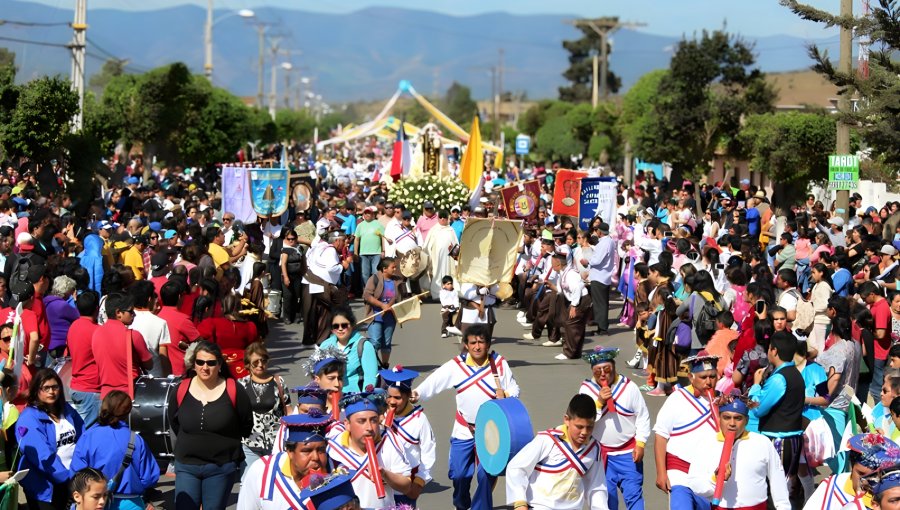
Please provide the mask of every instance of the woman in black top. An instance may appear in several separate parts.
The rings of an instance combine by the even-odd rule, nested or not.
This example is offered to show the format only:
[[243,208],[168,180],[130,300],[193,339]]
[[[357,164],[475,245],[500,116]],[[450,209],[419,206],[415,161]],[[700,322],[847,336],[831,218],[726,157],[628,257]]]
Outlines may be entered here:
[[250,400],[244,390],[231,375],[218,346],[201,340],[189,360],[192,367],[176,392],[171,393],[168,407],[171,426],[176,435],[175,460],[175,507],[179,510],[193,510],[201,507],[205,510],[223,510],[227,505],[238,467],[244,459],[241,440],[252,432],[253,416]]
[[293,229],[284,229],[282,238],[283,244],[279,266],[279,274],[282,284],[282,317],[287,325],[299,321],[301,290],[301,281],[306,269],[303,253],[300,249],[297,235]]

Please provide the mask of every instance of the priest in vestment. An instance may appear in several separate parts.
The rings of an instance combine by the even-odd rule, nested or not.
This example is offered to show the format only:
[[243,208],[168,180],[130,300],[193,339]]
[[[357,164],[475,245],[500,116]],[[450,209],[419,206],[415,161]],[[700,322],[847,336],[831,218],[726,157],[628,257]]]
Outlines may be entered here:
[[438,213],[438,223],[429,230],[423,248],[428,253],[429,261],[430,290],[432,299],[439,300],[442,286],[441,281],[444,275],[455,276],[455,261],[450,255],[451,248],[459,244],[459,240],[454,229],[449,226],[449,212],[441,209]]

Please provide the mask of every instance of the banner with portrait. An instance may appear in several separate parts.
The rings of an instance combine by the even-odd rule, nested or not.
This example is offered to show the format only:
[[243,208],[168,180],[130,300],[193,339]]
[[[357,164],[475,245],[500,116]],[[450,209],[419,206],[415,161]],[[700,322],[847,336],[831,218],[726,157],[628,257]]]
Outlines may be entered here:
[[521,182],[502,188],[501,193],[505,210],[509,219],[533,220],[537,219],[540,200],[540,183],[536,180],[528,180],[530,181]]
[[617,190],[618,185],[615,179],[603,177],[597,178],[583,178],[580,183],[579,230],[587,230],[593,218],[599,217],[611,227],[615,225],[615,218]]
[[254,211],[260,216],[266,217],[279,216],[284,213],[288,206],[289,180],[289,169],[281,168],[254,168],[248,169],[251,191],[251,199]]
[[552,211],[554,215],[566,215],[574,218],[579,216],[579,212],[581,186],[580,183],[581,179],[587,177],[587,172],[583,172],[563,169],[556,171],[555,189],[554,190]]

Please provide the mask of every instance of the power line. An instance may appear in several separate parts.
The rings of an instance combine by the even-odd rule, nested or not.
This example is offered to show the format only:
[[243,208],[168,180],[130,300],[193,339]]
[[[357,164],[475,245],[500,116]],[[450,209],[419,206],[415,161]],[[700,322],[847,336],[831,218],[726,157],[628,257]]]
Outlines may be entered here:
[[0,40],[42,46],[54,47],[63,48],[69,49],[71,47],[69,44],[53,43],[16,38],[3,36],[0,36]]
[[71,22],[40,22],[18,21],[12,20],[0,19],[0,26],[7,25],[11,25],[27,27],[40,27],[63,26],[71,26]]

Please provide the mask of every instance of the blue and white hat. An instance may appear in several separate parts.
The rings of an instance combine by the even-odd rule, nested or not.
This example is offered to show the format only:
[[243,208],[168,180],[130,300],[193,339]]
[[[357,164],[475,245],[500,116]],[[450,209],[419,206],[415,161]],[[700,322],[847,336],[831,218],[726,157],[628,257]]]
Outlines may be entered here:
[[327,427],[333,421],[329,415],[322,413],[321,410],[314,408],[309,413],[303,414],[296,414],[285,416],[281,419],[281,423],[287,428],[287,433],[285,436],[285,443],[312,442],[326,442],[325,434]]
[[379,388],[375,389],[371,385],[363,392],[345,394],[341,400],[340,405],[344,409],[345,417],[348,418],[354,414],[365,411],[381,412],[386,394],[385,390]]
[[339,467],[327,476],[315,474],[311,476],[309,486],[301,491],[300,498],[305,510],[336,510],[353,501],[356,497],[352,484],[353,473]]
[[320,405],[324,407],[328,392],[322,388],[315,382],[311,382],[306,386],[294,388],[292,391],[298,394],[298,404]]
[[696,355],[684,359],[682,363],[689,366],[691,373],[695,373],[713,370],[717,370],[717,364],[720,357],[712,355]]
[[617,348],[597,346],[593,350],[583,354],[582,358],[589,363],[592,367],[602,363],[614,363],[615,358],[619,355],[620,350]]
[[403,390],[411,390],[413,380],[419,376],[419,372],[405,368],[401,365],[397,365],[390,369],[386,369],[379,371],[379,374],[382,379],[387,382],[389,387],[394,387]]

